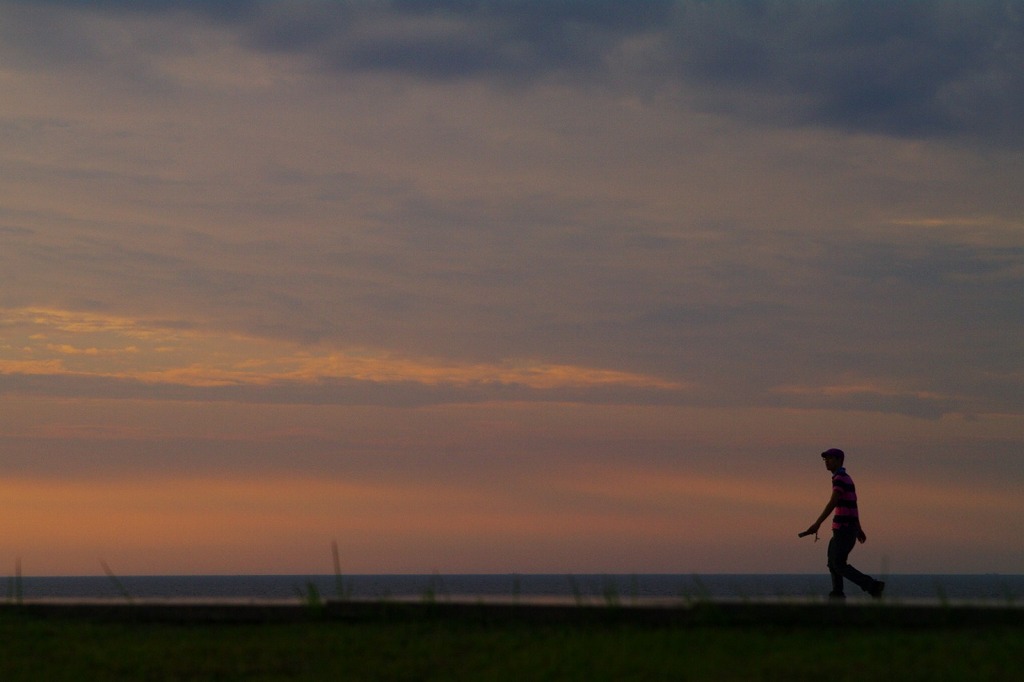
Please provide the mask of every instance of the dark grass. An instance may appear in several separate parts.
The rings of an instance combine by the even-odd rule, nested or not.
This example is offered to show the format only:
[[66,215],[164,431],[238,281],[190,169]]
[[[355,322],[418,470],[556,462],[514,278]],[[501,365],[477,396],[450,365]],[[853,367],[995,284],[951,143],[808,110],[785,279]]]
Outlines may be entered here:
[[424,680],[857,680],[1016,680],[1024,666],[1024,624],[916,627],[883,625],[831,626],[752,624],[658,624],[602,619],[546,623],[406,614],[357,621],[311,617],[288,622],[167,622],[51,616],[12,611],[0,613],[0,680],[11,682],[22,680]]

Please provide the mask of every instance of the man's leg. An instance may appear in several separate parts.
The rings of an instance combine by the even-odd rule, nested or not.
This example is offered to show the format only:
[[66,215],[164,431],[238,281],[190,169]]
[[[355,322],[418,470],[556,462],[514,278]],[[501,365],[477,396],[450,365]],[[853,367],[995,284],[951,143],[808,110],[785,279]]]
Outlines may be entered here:
[[828,566],[832,580],[832,588],[831,597],[844,597],[844,587],[843,580],[845,571],[848,567],[847,559],[856,541],[856,533],[844,529],[834,530],[828,546]]
[[865,591],[870,591],[876,582],[874,579],[864,574],[848,563],[847,563],[842,571],[843,577],[852,582]]
[[880,598],[886,584],[862,573],[852,566],[847,563],[843,572],[843,576],[852,582],[875,598]]
[[829,569],[833,577],[833,593],[843,593],[843,578],[847,579],[875,598],[880,597],[884,588],[884,583],[864,574],[848,563],[848,557],[856,543],[856,530],[843,528],[834,532],[829,548]]

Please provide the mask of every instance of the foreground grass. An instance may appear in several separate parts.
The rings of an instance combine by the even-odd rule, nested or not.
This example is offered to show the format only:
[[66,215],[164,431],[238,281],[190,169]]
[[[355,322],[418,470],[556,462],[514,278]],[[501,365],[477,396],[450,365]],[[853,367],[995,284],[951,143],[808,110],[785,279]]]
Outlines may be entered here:
[[22,680],[489,680],[851,680],[1015,680],[1024,665],[1024,625],[971,628],[836,628],[729,626],[659,627],[605,623],[534,625],[522,623],[486,624],[447,619],[416,619],[355,623],[313,620],[295,623],[177,625],[31,617],[24,614],[0,614],[0,680],[11,682]]

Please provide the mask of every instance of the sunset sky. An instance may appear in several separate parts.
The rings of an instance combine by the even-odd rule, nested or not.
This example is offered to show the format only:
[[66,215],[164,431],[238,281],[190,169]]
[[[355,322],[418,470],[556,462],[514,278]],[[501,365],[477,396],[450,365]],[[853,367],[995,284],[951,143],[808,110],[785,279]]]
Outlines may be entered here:
[[868,543],[854,550],[853,563],[868,573],[1024,572],[1024,2],[892,2],[310,1],[0,0],[0,577],[22,564],[25,575],[100,574],[102,560],[119,574],[331,573],[334,541],[345,573],[596,573],[825,572],[825,544],[795,537],[821,513],[831,489],[819,452],[840,446],[857,486]]

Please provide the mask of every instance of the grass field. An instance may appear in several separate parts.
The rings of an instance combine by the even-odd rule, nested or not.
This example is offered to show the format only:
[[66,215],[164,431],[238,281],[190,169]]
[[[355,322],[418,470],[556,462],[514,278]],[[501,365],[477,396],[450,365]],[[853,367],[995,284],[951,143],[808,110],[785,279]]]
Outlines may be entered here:
[[1024,624],[925,627],[847,626],[825,627],[740,624],[682,625],[618,622],[534,623],[510,621],[489,622],[453,617],[383,618],[357,622],[312,618],[292,622],[204,623],[137,622],[130,619],[102,620],[0,612],[0,681],[45,680],[517,680],[857,680],[1017,680],[1024,665]]

